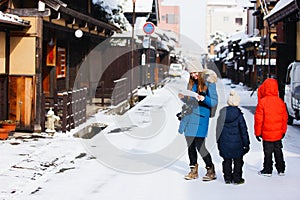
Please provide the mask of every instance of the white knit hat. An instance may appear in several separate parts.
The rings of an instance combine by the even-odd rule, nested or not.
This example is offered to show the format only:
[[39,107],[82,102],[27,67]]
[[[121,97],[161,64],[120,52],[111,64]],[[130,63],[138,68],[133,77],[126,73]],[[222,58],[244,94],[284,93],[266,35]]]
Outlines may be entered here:
[[199,72],[203,71],[203,67],[200,61],[201,60],[196,57],[192,57],[192,55],[186,62],[187,67],[187,71],[190,73],[195,72]]
[[240,97],[236,92],[235,90],[231,90],[228,98],[227,104],[230,106],[238,106],[240,103]]
[[189,64],[187,67],[188,72],[190,73],[195,72],[199,72],[203,71],[203,70],[202,66],[196,66],[192,64]]

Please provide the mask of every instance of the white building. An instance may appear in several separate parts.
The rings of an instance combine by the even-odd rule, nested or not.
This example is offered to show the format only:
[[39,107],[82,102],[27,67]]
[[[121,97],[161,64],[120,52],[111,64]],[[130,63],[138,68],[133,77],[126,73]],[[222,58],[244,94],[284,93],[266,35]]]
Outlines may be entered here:
[[210,37],[212,35],[216,33],[217,32],[222,32],[228,35],[231,35],[236,32],[240,31],[244,31],[246,30],[247,18],[247,13],[240,4],[240,2],[236,0],[207,0],[206,23],[206,46],[209,45]]

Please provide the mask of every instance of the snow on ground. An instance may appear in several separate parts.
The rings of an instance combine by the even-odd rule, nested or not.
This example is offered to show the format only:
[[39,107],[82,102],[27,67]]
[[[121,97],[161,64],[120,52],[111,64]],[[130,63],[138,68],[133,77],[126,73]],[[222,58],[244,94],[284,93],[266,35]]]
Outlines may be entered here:
[[[169,81],[166,86],[155,91],[122,116],[106,115],[101,112],[89,119],[87,123],[67,134],[57,133],[52,137],[47,138],[11,139],[0,142],[0,199],[41,199],[45,200],[60,199],[70,200],[89,199],[113,199],[132,200],[138,199],[149,200],[157,199],[161,200],[170,199],[178,200],[195,199],[259,199],[281,199],[294,200],[299,199],[300,193],[298,186],[300,175],[299,165],[300,161],[300,122],[288,127],[287,134],[283,141],[286,166],[286,175],[282,177],[277,175],[274,169],[272,177],[263,177],[256,174],[262,167],[263,154],[261,143],[257,142],[253,134],[253,114],[256,103],[256,91],[251,98],[252,91],[242,85],[232,85],[229,80],[223,79],[218,81],[218,90],[220,103],[218,110],[225,104],[230,89],[234,88],[241,96],[241,108],[245,115],[251,142],[250,151],[244,158],[245,163],[243,175],[246,181],[244,185],[225,185],[222,175],[221,160],[215,144],[214,131],[216,118],[211,120],[209,137],[207,145],[212,154],[218,179],[211,182],[202,182],[201,178],[189,181],[182,179],[188,171],[188,160],[184,137],[177,133],[179,122],[175,115],[181,109],[181,103],[176,94],[176,88],[184,87],[185,79],[175,78]],[[96,122],[102,122],[109,126],[91,139],[84,139],[74,138],[73,134],[87,125]],[[199,176],[202,177],[205,173],[203,161],[199,157]]]

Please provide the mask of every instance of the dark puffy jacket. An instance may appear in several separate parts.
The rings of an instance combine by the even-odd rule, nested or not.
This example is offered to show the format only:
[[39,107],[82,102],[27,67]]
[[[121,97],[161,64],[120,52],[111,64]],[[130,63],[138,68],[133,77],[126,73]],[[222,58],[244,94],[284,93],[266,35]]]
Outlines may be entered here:
[[217,140],[219,152],[221,157],[226,158],[238,158],[244,156],[244,147],[249,147],[250,143],[249,138],[247,127],[242,111],[237,107],[232,106],[228,106],[221,109],[217,124]]

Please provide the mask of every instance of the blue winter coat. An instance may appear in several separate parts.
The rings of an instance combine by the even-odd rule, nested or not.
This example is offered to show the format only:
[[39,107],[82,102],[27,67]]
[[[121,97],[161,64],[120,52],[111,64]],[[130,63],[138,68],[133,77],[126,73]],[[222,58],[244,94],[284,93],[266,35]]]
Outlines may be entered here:
[[219,152],[221,157],[226,158],[238,158],[244,155],[244,147],[249,147],[250,143],[248,134],[247,127],[242,111],[237,107],[233,106],[228,106],[220,109],[220,114],[217,121],[217,135],[216,133]]
[[[210,107],[213,107],[217,105],[218,101],[218,97],[216,89],[216,84],[214,83],[206,83],[206,84],[208,88],[207,92],[203,95],[205,95],[205,99],[200,104],[196,98],[192,97],[189,98],[185,97],[182,100],[183,102],[192,107],[192,113],[185,116],[181,119],[178,132],[185,135],[185,136],[202,137],[206,137],[207,135],[209,123],[210,111]],[[196,92],[197,90],[197,84],[193,84],[192,91]]]

